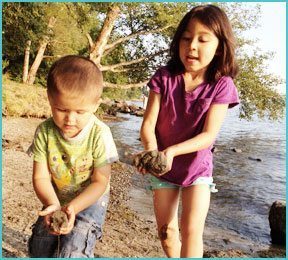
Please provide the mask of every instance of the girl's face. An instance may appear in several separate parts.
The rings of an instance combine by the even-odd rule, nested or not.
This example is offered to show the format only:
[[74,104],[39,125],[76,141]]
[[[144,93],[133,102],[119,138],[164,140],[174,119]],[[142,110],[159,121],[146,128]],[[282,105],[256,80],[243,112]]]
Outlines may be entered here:
[[49,101],[51,108],[54,122],[63,133],[68,138],[74,137],[85,127],[93,113],[95,112],[99,104],[97,104],[93,101],[89,97],[80,99],[79,97],[74,97],[68,96],[64,94],[56,94],[52,97],[48,94]]
[[214,57],[216,53],[219,41],[215,34],[207,27],[201,23],[196,19],[191,19],[188,24],[186,29],[183,33],[179,45],[179,53],[180,59],[184,66],[186,72],[192,73],[196,75],[204,77],[208,66]]

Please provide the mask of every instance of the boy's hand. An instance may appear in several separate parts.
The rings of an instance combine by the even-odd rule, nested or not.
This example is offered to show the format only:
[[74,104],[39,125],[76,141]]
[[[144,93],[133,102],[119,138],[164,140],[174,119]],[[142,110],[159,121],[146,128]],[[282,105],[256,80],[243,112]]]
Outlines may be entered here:
[[[43,216],[44,218],[44,222],[47,228],[50,229],[51,221],[51,216],[56,210],[60,210],[61,209],[60,205],[56,205],[52,204],[54,205],[50,205],[43,210],[38,213],[39,216]],[[57,234],[53,232],[53,234],[54,234],[56,235]]]
[[65,235],[71,232],[74,226],[75,218],[75,211],[73,205],[68,205],[63,208],[62,207],[62,211],[64,211],[67,215],[68,219],[68,223],[67,227],[63,228],[60,229],[60,233],[61,235]]

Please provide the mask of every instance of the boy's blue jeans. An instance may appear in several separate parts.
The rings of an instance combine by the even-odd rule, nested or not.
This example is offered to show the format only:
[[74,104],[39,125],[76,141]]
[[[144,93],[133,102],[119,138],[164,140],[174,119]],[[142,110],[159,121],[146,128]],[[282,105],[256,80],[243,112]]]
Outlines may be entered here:
[[74,227],[69,234],[60,236],[60,248],[58,253],[58,236],[50,234],[44,224],[43,217],[39,217],[32,230],[32,235],[29,240],[28,246],[30,257],[43,258],[51,257],[68,258],[93,258],[96,240],[101,238],[102,234],[102,227],[104,223],[106,213],[109,199],[109,191],[107,193],[101,196],[95,204],[77,214]]

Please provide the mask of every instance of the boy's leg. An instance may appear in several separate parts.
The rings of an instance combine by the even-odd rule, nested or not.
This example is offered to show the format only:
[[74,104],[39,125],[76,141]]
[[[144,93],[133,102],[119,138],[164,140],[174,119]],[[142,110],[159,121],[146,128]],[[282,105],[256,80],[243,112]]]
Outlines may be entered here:
[[205,222],[209,207],[210,201],[210,187],[206,184],[199,184],[182,189],[182,204],[181,227],[181,236],[182,240],[181,257],[203,257],[203,235]]
[[165,253],[168,257],[172,257],[179,258],[180,256],[181,243],[179,239],[178,211],[179,199],[179,189],[173,188],[161,188],[153,190],[153,194],[154,210],[156,218],[158,229],[159,238],[160,238],[163,249]]
[[106,213],[109,199],[109,193],[102,195],[97,202],[88,208],[77,214],[74,227],[70,233],[66,235],[61,236],[60,247],[59,252],[55,252],[54,257],[69,258],[94,258],[94,251],[96,243],[96,240],[101,238],[102,234],[102,227],[104,223]]
[[44,223],[43,218],[44,217],[39,217],[36,222],[32,230],[32,234],[28,242],[28,246],[29,256],[34,258],[49,258],[53,256],[54,252],[57,247],[58,243],[58,237],[54,235],[49,234],[49,233]]

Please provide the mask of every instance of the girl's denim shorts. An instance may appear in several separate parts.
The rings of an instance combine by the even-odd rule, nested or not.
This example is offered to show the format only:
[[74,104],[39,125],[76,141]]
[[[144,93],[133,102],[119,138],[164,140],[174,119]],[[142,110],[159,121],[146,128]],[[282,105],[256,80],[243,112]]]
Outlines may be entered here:
[[97,202],[86,209],[77,214],[74,227],[70,233],[66,235],[61,235],[58,242],[58,236],[50,234],[44,224],[43,217],[39,217],[32,230],[32,235],[29,240],[28,247],[30,257],[43,258],[53,257],[54,258],[93,258],[96,240],[101,238],[102,234],[102,227],[104,223],[106,213],[109,199],[109,191],[99,198]]
[[[181,188],[181,186],[165,181],[158,178],[152,175],[151,174],[150,181],[150,187],[148,187],[152,190],[164,188],[173,188],[177,189]],[[202,184],[207,184],[209,187],[211,192],[214,193],[219,191],[215,188],[217,184],[213,183],[213,177],[198,177],[190,186]]]

